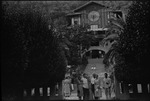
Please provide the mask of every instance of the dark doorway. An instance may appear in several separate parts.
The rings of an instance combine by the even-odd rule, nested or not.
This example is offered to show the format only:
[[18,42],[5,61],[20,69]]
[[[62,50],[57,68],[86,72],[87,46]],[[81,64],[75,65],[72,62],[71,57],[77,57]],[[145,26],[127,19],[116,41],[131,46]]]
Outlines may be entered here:
[[99,50],[92,50],[92,58],[99,58]]
[[100,50],[92,50],[92,58],[103,58],[105,54],[105,52]]

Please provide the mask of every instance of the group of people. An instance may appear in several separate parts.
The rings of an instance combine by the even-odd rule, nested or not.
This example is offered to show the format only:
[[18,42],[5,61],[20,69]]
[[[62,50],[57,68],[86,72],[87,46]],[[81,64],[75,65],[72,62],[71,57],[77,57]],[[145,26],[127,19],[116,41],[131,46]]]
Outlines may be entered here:
[[[88,74],[84,73],[82,74],[77,76],[75,79],[77,86],[77,94],[79,98],[79,100],[88,100],[93,99],[97,100],[101,98],[102,97],[102,93],[103,89],[104,89],[106,97],[106,99],[109,99],[111,96],[111,79],[109,78],[107,73],[104,74],[104,78],[99,77],[98,74],[96,74],[94,73],[91,78]],[[71,79],[68,77],[66,77],[64,81],[63,79],[63,94],[65,97],[69,97],[71,94]]]

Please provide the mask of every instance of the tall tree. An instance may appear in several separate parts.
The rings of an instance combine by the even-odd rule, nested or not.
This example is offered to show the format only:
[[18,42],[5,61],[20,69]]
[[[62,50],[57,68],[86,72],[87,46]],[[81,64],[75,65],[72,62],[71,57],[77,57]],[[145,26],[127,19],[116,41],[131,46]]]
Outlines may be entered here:
[[103,61],[107,69],[108,68],[111,66],[112,68],[115,64],[115,59],[117,55],[118,57],[117,53],[118,54],[116,50],[117,44],[118,46],[119,36],[123,33],[125,26],[126,28],[126,23],[124,19],[122,19],[124,18],[119,16],[118,18],[116,17],[109,19],[110,22],[107,27],[108,27],[108,30],[106,36],[102,41],[104,45],[104,46],[107,45],[106,47],[108,47],[108,51],[104,57],[104,60]]
[[123,58],[124,62],[121,63],[123,64],[118,64],[116,67],[116,75],[119,81],[120,80],[130,81],[136,82],[134,81],[141,82],[148,82],[146,78],[149,78],[150,76],[148,72],[149,67],[148,66],[150,61],[149,60],[150,52],[149,54],[150,47],[149,49],[150,36],[148,32],[149,24],[149,13],[150,3],[149,1],[145,1],[141,2],[142,1],[137,1],[133,3],[133,4],[130,8],[126,21],[127,21],[127,25],[125,29],[124,28],[124,33],[120,35],[120,38],[118,47],[118,51],[121,57]]
[[[3,14],[2,18],[3,20],[1,41],[2,43],[2,52],[1,50],[2,58],[2,88],[3,88],[2,92],[4,95],[7,94],[15,94],[17,93],[22,95],[23,91],[18,93],[20,85],[22,87],[35,87],[45,85],[50,85],[52,90],[54,86],[57,82],[61,82],[61,81],[64,77],[66,65],[66,61],[64,57],[65,57],[58,40],[54,35],[55,32],[51,29],[48,28],[48,22],[44,17],[40,11],[35,11],[32,7],[31,5],[23,6],[17,5],[14,7],[10,7],[10,5],[3,5]],[[14,91],[15,92],[10,92],[10,91]]]

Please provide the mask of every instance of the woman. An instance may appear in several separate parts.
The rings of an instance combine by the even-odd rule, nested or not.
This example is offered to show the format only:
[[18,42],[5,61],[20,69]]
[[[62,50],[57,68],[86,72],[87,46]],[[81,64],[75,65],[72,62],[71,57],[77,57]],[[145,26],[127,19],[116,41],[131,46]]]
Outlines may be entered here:
[[98,79],[98,74],[97,76],[96,74],[94,83],[95,93],[95,100],[98,100],[101,96],[102,98],[102,92],[101,87],[102,89],[101,84],[101,82],[99,78]]
[[83,94],[83,81],[81,80],[81,76],[80,74],[77,78],[77,95],[79,98],[79,100],[82,100]]
[[70,77],[65,77],[65,80],[63,80],[62,85],[63,96],[65,97],[69,97],[71,94],[70,88],[71,84],[71,82],[69,78]]
[[82,79],[81,79],[83,82],[83,100],[89,100],[90,96],[89,88],[90,90],[90,88],[88,75],[84,73]]
[[106,99],[109,99],[111,96],[110,87],[111,89],[111,79],[109,78],[107,73],[105,73],[104,76],[103,83],[103,87],[105,91]]

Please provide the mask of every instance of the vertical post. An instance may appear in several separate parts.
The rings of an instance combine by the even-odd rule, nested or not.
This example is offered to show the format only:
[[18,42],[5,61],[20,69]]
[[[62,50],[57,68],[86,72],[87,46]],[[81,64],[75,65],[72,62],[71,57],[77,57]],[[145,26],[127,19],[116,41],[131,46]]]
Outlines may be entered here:
[[116,84],[115,71],[113,67],[113,72],[114,84],[114,88],[115,98],[116,100]]
[[79,25],[81,25],[81,20],[79,15]]
[[74,25],[74,18],[72,18],[72,25]]

